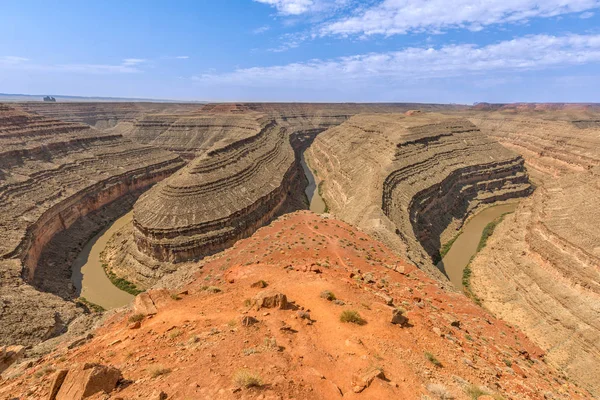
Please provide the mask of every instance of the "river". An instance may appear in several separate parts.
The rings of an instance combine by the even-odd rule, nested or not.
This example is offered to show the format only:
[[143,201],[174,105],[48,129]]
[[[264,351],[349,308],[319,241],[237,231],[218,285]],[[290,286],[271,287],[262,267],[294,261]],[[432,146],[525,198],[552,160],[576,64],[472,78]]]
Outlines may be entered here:
[[305,190],[306,195],[310,202],[310,210],[318,214],[325,213],[326,205],[319,193],[318,187],[320,182],[320,180],[312,171],[309,167],[305,159],[304,153],[302,155],[301,160],[301,164],[305,175],[309,182],[309,184]]
[[[86,244],[72,265],[72,281],[80,296],[93,303],[101,306],[106,309],[111,309],[123,306],[131,302],[134,296],[115,287],[105,274],[100,258],[100,255],[113,235],[122,227],[131,222],[133,214],[132,210],[118,219],[98,234]],[[326,206],[318,191],[318,185],[320,181],[309,168],[303,154],[301,164],[309,184],[305,191],[310,203],[310,210],[316,213],[325,213]]]
[[517,206],[516,202],[487,208],[477,214],[468,221],[455,241],[450,249],[437,266],[440,270],[446,274],[455,287],[462,290],[463,286],[462,281],[463,275],[463,271],[470,261],[472,257],[476,252],[485,227],[497,218],[506,213],[513,212]]
[[84,247],[72,265],[72,281],[80,296],[93,303],[101,306],[106,309],[111,309],[123,306],[129,303],[133,300],[134,296],[114,286],[105,273],[100,260],[100,255],[115,232],[132,221],[133,210],[118,219],[99,233],[91,240]]

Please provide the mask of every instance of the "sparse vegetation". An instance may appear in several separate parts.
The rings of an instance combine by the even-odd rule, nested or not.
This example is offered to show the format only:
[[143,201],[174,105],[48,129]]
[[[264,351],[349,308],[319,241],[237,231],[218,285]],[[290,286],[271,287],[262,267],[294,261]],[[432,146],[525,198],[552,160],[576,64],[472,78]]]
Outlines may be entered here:
[[425,356],[431,363],[437,367],[442,367],[442,363],[431,353],[429,352],[425,352]]
[[103,312],[106,310],[101,306],[96,304],[89,301],[84,297],[79,297],[76,301],[76,303],[80,305],[86,309],[91,312],[98,313]]
[[44,367],[38,370],[34,373],[34,375],[36,378],[40,378],[51,373],[55,371],[57,369],[53,366],[44,366]]
[[113,285],[126,292],[131,294],[135,296],[143,292],[143,290],[138,289],[135,284],[123,278],[119,277],[110,270],[108,268],[108,264],[101,264],[107,276]]
[[222,291],[219,287],[213,286],[202,286],[201,289],[202,291],[206,291],[210,293],[218,293]]
[[325,299],[329,301],[333,301],[337,299],[334,293],[328,290],[324,290],[326,291],[321,292],[320,297]]
[[359,325],[365,325],[367,321],[363,319],[357,311],[351,310],[345,310],[341,313],[340,317],[340,321],[344,323],[351,323]]
[[169,337],[170,339],[174,339],[182,335],[184,333],[181,330],[177,329],[175,329],[169,333]]
[[233,377],[233,380],[235,384],[241,387],[246,388],[258,387],[262,386],[262,378],[258,374],[246,369],[236,371]]
[[152,378],[156,378],[160,376],[169,374],[171,371],[171,369],[169,368],[165,368],[162,366],[158,365],[150,369],[150,371],[149,371]]
[[503,361],[507,367],[512,367],[512,361],[508,359],[504,359]]
[[442,400],[447,400],[454,399],[454,397],[448,390],[445,385],[436,383],[432,383],[427,385],[427,389],[428,391]]
[[487,395],[492,397],[496,400],[505,400],[505,398],[499,394],[490,392],[490,391],[484,389],[484,388],[474,385],[470,385],[465,388],[465,390],[466,394],[473,400],[477,400],[481,396]]
[[174,300],[181,300],[181,297],[179,295],[175,294],[171,294],[171,298]]
[[140,313],[138,313],[130,316],[128,320],[130,323],[141,322],[145,317],[145,315]]

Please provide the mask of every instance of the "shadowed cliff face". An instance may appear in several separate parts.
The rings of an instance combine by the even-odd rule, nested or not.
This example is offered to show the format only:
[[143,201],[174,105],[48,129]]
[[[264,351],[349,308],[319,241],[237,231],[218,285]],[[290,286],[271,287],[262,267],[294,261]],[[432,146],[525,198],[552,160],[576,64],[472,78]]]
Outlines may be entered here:
[[[172,173],[183,165],[183,161],[175,155],[159,149],[141,146],[125,140],[119,135],[103,133],[82,124],[67,122],[29,114],[11,107],[0,105],[0,259],[2,287],[0,291],[2,306],[0,329],[0,343],[16,343],[31,344],[59,333],[81,310],[51,294],[37,292],[28,282],[44,290],[54,289],[54,283],[44,281],[43,276],[65,271],[64,264],[57,265],[47,258],[40,265],[40,255],[57,234],[67,230],[83,217],[128,194],[148,187]],[[63,297],[68,297],[69,288],[64,286],[59,290]],[[92,232],[78,232],[80,240],[85,240]],[[70,273],[62,283],[68,285]]]
[[434,114],[407,113],[411,114],[358,115],[339,126],[319,135],[308,152],[309,160],[323,179],[323,196],[333,213],[381,238],[418,265],[433,274],[442,278],[430,260],[438,254],[441,243],[449,239],[469,216],[482,206],[504,200],[528,195],[531,191],[522,158],[482,134],[476,126],[465,120]]

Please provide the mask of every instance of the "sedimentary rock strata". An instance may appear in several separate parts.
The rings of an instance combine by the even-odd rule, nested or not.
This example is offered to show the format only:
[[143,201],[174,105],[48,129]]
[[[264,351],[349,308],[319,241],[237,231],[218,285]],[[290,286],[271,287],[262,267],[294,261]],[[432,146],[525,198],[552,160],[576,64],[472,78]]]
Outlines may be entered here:
[[260,122],[251,114],[230,112],[200,112],[185,114],[148,114],[136,120],[131,131],[127,134],[128,138],[138,143],[149,144],[173,151],[188,159],[192,159],[213,147],[221,147],[230,143],[235,140],[255,134],[260,128]]
[[132,234],[135,245],[118,244],[120,248],[130,248],[113,263],[118,267],[132,265],[124,270],[126,277],[145,288],[166,273],[172,272],[173,264],[198,259],[225,249],[241,238],[246,237],[284,211],[296,208],[299,201],[303,202],[302,187],[303,178],[287,131],[270,118],[256,113],[250,113],[243,118],[248,121],[253,120],[254,130],[249,134],[247,127],[236,133],[229,131],[228,137],[243,137],[236,141],[217,147],[193,160],[182,170],[143,195],[135,205]]
[[412,261],[433,273],[437,273],[430,260],[436,256],[442,242],[451,236],[467,217],[482,205],[526,195],[532,190],[523,167],[523,159],[483,135],[476,126],[466,120],[431,114],[410,113],[411,115],[398,114],[378,115],[358,115],[339,126],[319,135],[309,150],[309,161],[317,170],[324,182],[323,192],[325,200],[333,213],[386,240]]
[[556,120],[556,115],[537,115],[521,114],[514,116],[480,114],[472,117],[490,135],[524,156],[537,188],[533,196],[522,203],[514,214],[510,216],[497,228],[491,241],[472,263],[472,286],[486,307],[504,319],[520,327],[548,353],[547,359],[567,372],[570,377],[586,387],[598,396],[600,392],[598,381],[600,360],[600,238],[597,227],[600,223],[597,200],[600,194],[600,132],[586,124],[583,128],[566,119]]
[[27,112],[37,114],[51,118],[66,121],[86,124],[100,129],[111,128],[122,122],[131,123],[137,118],[149,113],[157,113],[169,110],[190,111],[198,108],[198,105],[190,104],[154,103],[142,103],[120,102],[116,103],[106,102],[64,102],[52,103],[31,102],[17,104],[16,106]]
[[[44,290],[44,280],[39,279],[40,255],[57,233],[67,230],[81,218],[129,193],[146,188],[170,175],[184,164],[175,154],[159,149],[138,145],[123,139],[120,135],[106,134],[84,125],[29,114],[5,105],[0,105],[0,229],[0,266],[2,285],[0,296],[0,343],[14,344],[18,343],[31,344],[60,332],[73,317],[79,313],[75,306],[52,294],[38,292],[30,284]],[[80,232],[85,241],[94,232]],[[44,268],[52,267],[52,263],[45,262]]]

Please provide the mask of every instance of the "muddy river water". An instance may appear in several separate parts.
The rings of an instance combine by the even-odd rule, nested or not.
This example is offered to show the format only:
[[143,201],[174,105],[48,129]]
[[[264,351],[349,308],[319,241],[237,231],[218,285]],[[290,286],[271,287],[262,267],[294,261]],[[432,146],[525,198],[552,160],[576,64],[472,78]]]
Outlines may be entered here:
[[[72,266],[72,281],[81,297],[106,309],[121,307],[131,302],[134,296],[115,287],[105,274],[100,258],[101,253],[114,233],[132,221],[133,210],[115,221],[89,241],[80,253]],[[305,191],[310,203],[310,210],[316,213],[324,213],[326,206],[318,191],[319,179],[313,173],[302,156],[301,164],[309,183]]]
[[326,209],[325,203],[319,193],[318,187],[320,182],[320,180],[312,171],[308,165],[303,154],[301,160],[301,164],[305,175],[309,182],[309,184],[305,190],[305,192],[310,202],[310,210],[318,214],[324,213]]
[[468,221],[455,241],[450,249],[438,265],[439,269],[446,274],[455,287],[462,290],[463,286],[462,283],[463,271],[470,261],[472,257],[476,252],[485,227],[497,218],[506,213],[512,212],[518,207],[516,203],[488,207],[477,214]]
[[100,254],[104,249],[107,243],[114,233],[132,220],[133,210],[118,219],[99,233],[90,241],[86,245],[78,256],[72,266],[72,281],[81,297],[85,297],[89,301],[101,306],[106,309],[121,307],[131,302],[134,296],[121,290],[112,284],[105,273],[100,260]]

